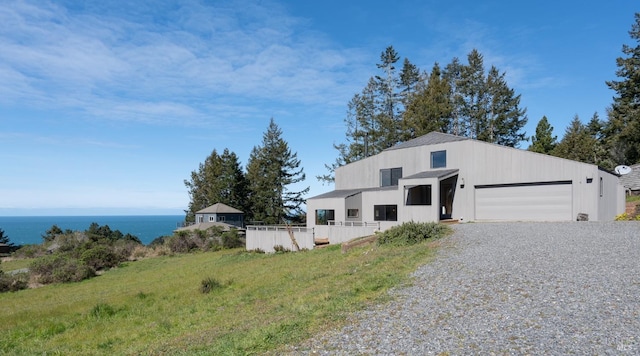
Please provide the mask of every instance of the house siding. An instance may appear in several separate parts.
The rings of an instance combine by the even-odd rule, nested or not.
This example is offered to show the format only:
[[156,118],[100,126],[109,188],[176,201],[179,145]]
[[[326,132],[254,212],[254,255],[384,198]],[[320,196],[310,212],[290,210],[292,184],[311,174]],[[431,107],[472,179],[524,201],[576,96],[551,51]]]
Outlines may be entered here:
[[[476,220],[475,211],[476,186],[485,185],[529,183],[542,183],[560,181],[570,181],[572,186],[571,199],[571,220],[575,219],[578,213],[587,213],[591,220],[612,220],[623,205],[619,192],[621,188],[615,175],[599,170],[597,166],[508,147],[472,140],[459,141],[387,150],[375,155],[336,169],[335,189],[375,188],[380,186],[379,173],[381,169],[402,167],[403,178],[417,173],[431,170],[431,152],[446,151],[446,169],[459,169],[452,212],[452,218],[465,221]],[[362,221],[373,221],[373,205],[394,204],[398,206],[398,222],[381,222],[381,228],[412,220],[417,221],[438,221],[440,216],[440,201],[438,185],[439,179],[426,180],[422,183],[409,182],[413,184],[432,184],[432,206],[404,206],[404,184],[401,178],[397,190],[381,191],[363,191],[362,196]],[[599,180],[602,176],[606,191],[603,197],[599,197]],[[342,199],[339,204],[344,207],[346,200]],[[309,204],[315,204],[312,199],[308,199]],[[340,216],[336,207],[336,219]],[[536,216],[532,216],[530,220],[538,220]],[[464,180],[464,189],[461,185]]]

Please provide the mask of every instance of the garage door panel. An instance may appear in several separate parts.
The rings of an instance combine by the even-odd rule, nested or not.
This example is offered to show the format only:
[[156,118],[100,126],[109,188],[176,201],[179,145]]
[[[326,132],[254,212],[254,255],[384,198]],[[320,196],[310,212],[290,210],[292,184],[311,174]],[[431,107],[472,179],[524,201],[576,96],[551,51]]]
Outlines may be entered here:
[[572,184],[541,184],[537,185],[490,186],[476,187],[476,220],[509,220],[532,221],[559,221],[572,220]]

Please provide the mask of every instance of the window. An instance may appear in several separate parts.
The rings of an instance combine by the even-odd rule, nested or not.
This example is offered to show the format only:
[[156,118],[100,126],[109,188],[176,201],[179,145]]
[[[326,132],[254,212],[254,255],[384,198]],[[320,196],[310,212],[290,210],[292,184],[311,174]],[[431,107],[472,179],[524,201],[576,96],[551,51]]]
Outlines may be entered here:
[[347,218],[358,218],[359,216],[359,209],[347,209]]
[[414,186],[407,189],[406,201],[406,205],[432,205],[432,189],[431,185],[417,185],[419,186]]
[[224,222],[226,220],[225,217],[226,216],[218,216],[218,221],[220,222]]
[[209,216],[209,222],[215,222],[215,216]]
[[380,172],[380,187],[391,186],[398,186],[398,179],[402,178],[402,169],[400,166],[399,168],[381,169]]
[[397,205],[374,205],[374,221],[397,221]]
[[603,185],[603,179],[601,176],[599,182],[599,187],[600,197],[603,197],[604,186]]
[[434,151],[436,152],[431,152],[431,168],[445,168],[446,166],[446,151]]
[[328,222],[331,221],[335,220],[335,211],[333,210],[319,209],[317,210],[316,211],[316,225],[328,225]]

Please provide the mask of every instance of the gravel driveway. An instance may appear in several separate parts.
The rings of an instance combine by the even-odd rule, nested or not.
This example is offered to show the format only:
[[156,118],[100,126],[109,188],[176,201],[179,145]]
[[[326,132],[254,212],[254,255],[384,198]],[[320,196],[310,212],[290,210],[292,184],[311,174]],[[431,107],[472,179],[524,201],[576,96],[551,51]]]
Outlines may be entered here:
[[349,355],[447,355],[496,354],[601,355],[640,354],[640,222],[573,222],[569,223],[468,223],[454,226],[455,234],[449,238],[450,246],[441,249],[435,261],[417,269],[412,287],[394,291],[394,301],[354,315],[344,328],[317,337],[303,345],[290,349],[292,354]]

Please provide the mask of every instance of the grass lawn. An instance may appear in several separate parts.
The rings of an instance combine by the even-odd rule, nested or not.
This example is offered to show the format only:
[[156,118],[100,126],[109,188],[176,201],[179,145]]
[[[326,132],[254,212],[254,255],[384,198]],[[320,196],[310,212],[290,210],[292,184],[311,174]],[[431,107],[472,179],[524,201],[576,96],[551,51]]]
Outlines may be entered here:
[[[340,326],[348,314],[369,304],[383,302],[390,287],[409,282],[409,274],[432,257],[436,240],[409,247],[364,246],[343,254],[338,246],[297,253],[261,254],[249,253],[241,249],[152,258],[126,264],[95,278],[78,283],[51,285],[36,289],[0,294],[0,354],[84,354],[134,355],[181,354],[226,355],[260,353],[305,340],[321,330]],[[202,280],[214,278],[221,286],[206,294],[201,292]]]

